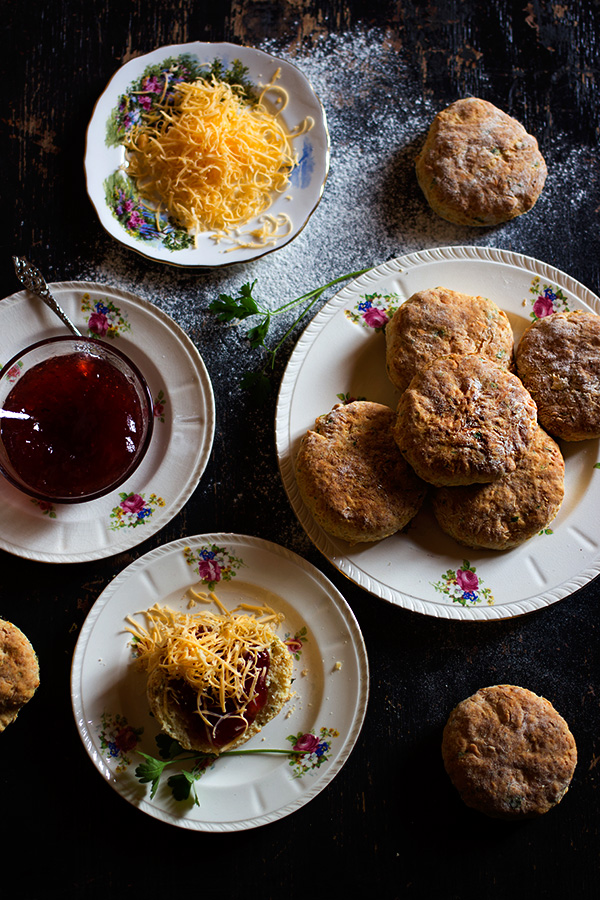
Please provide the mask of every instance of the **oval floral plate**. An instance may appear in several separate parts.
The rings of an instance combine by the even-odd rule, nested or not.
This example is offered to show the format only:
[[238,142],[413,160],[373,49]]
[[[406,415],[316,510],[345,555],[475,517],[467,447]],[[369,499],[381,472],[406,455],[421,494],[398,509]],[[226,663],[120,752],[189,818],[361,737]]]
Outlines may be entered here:
[[[305,805],[329,784],[348,758],[362,727],[368,696],[368,660],[358,624],[342,596],[323,574],[303,559],[281,547],[260,539],[230,534],[206,534],[182,539],[155,549],[129,566],[111,583],[95,603],[82,628],[74,654],[71,681],[73,711],[82,741],[96,768],[119,794],[144,812],[162,821],[191,830],[221,832],[247,829],[275,821]],[[226,607],[233,610],[239,603],[266,604],[286,617],[277,632],[294,658],[293,696],[280,713],[243,747],[247,749],[305,749],[301,758],[287,753],[224,757],[203,770],[195,786],[199,801],[174,799],[164,777],[153,799],[148,785],[137,781],[134,770],[142,760],[137,750],[159,759],[156,721],[149,713],[145,689],[146,677],[135,663],[131,634],[126,631],[128,615],[143,624],[144,619],[135,615],[157,603],[178,611],[196,613],[208,607],[202,602],[188,611],[188,588],[205,592],[213,590]],[[168,767],[166,775],[177,774],[177,767]]]
[[[128,62],[114,75],[95,107],[87,132],[85,166],[88,193],[104,228],[122,244],[154,260],[180,266],[217,267],[250,261],[285,245],[300,233],[321,199],[329,167],[329,137],[324,109],[305,76],[293,65],[256,49],[231,44],[194,42],[163,47]],[[155,214],[140,203],[133,181],[127,177],[125,151],[122,141],[145,109],[151,108],[162,95],[166,76],[169,83],[197,80],[199,71],[206,71],[217,58],[226,70],[237,59],[248,69],[247,77],[259,90],[271,82],[279,69],[281,74],[276,83],[288,93],[289,101],[281,116],[290,132],[299,127],[309,117],[314,123],[311,129],[290,138],[298,163],[291,175],[289,188],[275,199],[267,213],[275,217],[286,216],[291,220],[290,231],[285,227],[270,241],[259,247],[237,247],[230,241],[216,243],[211,231],[199,235],[196,247],[192,238],[162,215],[157,219]],[[249,234],[261,224],[259,216],[242,226],[242,231]]]
[[301,438],[317,418],[338,403],[354,399],[377,401],[396,409],[399,395],[386,375],[384,325],[399,305],[416,291],[441,285],[467,294],[488,296],[508,313],[517,343],[525,327],[534,319],[561,310],[580,308],[600,313],[600,299],[569,276],[537,260],[500,250],[472,247],[450,247],[414,253],[386,263],[359,277],[326,303],[305,330],[293,352],[282,381],[276,416],[276,442],[281,475],[294,511],[315,545],[337,568],[362,587],[381,598],[420,613],[455,619],[498,619],[526,613],[560,600],[588,582],[600,572],[600,532],[597,513],[600,502],[599,442],[595,440],[561,446],[566,465],[565,496],[561,510],[548,529],[516,549],[503,552],[468,550],[440,531],[427,503],[404,532],[374,544],[350,545],[325,533],[316,523],[298,494],[293,465]]
[[[209,376],[197,349],[177,324],[154,305],[130,293],[105,285],[81,282],[51,284],[56,299],[83,334],[113,343],[136,363],[147,379],[154,401],[154,427],[151,443],[143,462],[124,485],[98,500],[70,505],[45,503],[29,498],[0,477],[0,547],[16,555],[44,562],[80,562],[104,558],[132,548],[155,533],[177,514],[196,487],[206,467],[211,451],[215,426],[214,398]],[[64,333],[65,329],[45,304],[25,290],[3,300],[0,305],[0,362],[2,366],[22,348],[40,339]],[[14,365],[14,379],[19,378],[19,364]]]

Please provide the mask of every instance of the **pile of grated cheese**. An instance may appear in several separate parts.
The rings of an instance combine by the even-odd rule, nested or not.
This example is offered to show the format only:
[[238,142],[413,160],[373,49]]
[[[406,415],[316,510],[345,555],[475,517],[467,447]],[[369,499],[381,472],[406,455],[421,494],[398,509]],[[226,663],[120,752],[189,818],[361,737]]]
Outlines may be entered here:
[[130,617],[126,620],[130,626],[127,630],[134,636],[137,657],[150,674],[157,668],[162,669],[168,680],[183,680],[198,692],[198,708],[200,712],[217,701],[221,709],[225,710],[225,701],[232,698],[240,711],[252,700],[258,673],[254,665],[254,658],[258,652],[269,649],[275,637],[270,624],[279,624],[284,617],[267,607],[240,607],[262,613],[260,620],[256,615],[230,612],[213,596],[213,600],[220,606],[221,614],[205,611],[197,614],[183,613],[156,604],[145,612],[147,627],[141,626]]
[[275,114],[270,113],[263,101],[265,91],[273,89],[273,84],[266,86],[256,105],[249,104],[242,98],[241,89],[223,82],[201,80],[191,84],[183,82],[175,86],[176,98],[174,106],[160,106],[158,111],[147,115],[134,130],[127,144],[129,165],[127,171],[135,180],[141,196],[147,203],[166,210],[171,217],[193,235],[209,230],[227,234],[233,228],[263,214],[271,206],[274,194],[283,192],[289,184],[289,176],[296,162],[290,139],[279,117],[285,105],[285,95]]

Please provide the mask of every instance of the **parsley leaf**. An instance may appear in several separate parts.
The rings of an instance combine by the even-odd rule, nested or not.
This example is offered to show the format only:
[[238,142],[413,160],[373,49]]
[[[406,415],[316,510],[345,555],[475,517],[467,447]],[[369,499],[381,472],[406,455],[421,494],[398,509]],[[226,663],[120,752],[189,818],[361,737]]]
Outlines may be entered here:
[[219,298],[210,304],[209,309],[217,314],[219,321],[226,322],[230,322],[236,320],[242,320],[251,316],[262,312],[258,306],[252,294],[256,280],[252,284],[248,283],[244,284],[240,289],[239,296],[235,298],[223,293],[219,295]]
[[195,782],[197,779],[193,772],[183,771],[175,775],[170,776],[167,782],[171,790],[174,799],[178,801],[185,801],[190,797],[190,793],[193,793],[194,805],[200,805],[197,793],[195,789]]
[[[260,305],[253,294],[256,281],[246,283],[241,286],[237,297],[221,293],[218,298],[209,304],[209,310],[217,315],[220,322],[233,323],[243,321],[253,316],[261,316],[259,322],[247,331],[246,336],[252,349],[263,348],[267,356],[265,363],[258,371],[249,372],[244,375],[240,384],[242,388],[251,392],[255,400],[261,403],[265,402],[272,390],[272,375],[274,370],[276,354],[302,319],[316,303],[327,289],[343,281],[355,278],[369,270],[367,268],[337,277],[326,284],[313,289],[290,301],[272,310]],[[305,305],[299,314],[274,348],[269,349],[265,343],[273,318],[301,305]]]
[[247,336],[252,348],[256,349],[261,346],[264,346],[264,342],[269,328],[271,319],[268,313],[259,324],[248,331]]
[[[174,763],[193,762],[191,770],[181,770],[167,779],[167,784],[171,791],[173,798],[178,801],[187,801],[192,794],[194,805],[200,805],[196,789],[196,783],[209,766],[219,758],[217,754],[192,751],[186,751],[177,741],[160,732],[155,740],[163,759],[158,759],[138,750],[138,754],[145,760],[135,768],[135,775],[142,784],[151,784],[150,798],[154,799],[166,767]],[[303,755],[306,751],[283,749],[260,749],[233,750],[221,752],[220,756],[248,755],[268,753],[284,754],[292,758]],[[180,756],[185,752],[189,752],[188,756]]]
[[141,756],[147,761],[138,765],[135,770],[135,775],[141,783],[151,783],[151,788],[150,798],[154,798],[165,767],[169,765],[169,761],[163,762],[139,751]]
[[171,760],[175,758],[184,751],[180,743],[168,735],[161,732],[156,736],[155,740],[160,752],[161,757],[164,759]]

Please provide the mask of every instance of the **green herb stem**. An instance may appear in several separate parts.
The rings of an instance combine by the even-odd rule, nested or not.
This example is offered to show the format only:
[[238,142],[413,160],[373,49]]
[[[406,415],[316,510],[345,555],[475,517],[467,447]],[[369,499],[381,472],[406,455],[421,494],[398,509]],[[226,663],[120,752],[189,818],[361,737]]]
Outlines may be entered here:
[[[145,760],[135,769],[135,775],[142,784],[151,784],[150,799],[154,799],[165,769],[174,763],[180,764],[187,762],[199,763],[209,759],[215,761],[221,757],[258,754],[282,754],[295,757],[304,755],[307,751],[301,751],[285,749],[273,749],[261,748],[224,751],[220,754],[200,752],[185,756],[180,755],[183,751],[179,744],[173,741],[168,741],[168,758],[158,759],[138,750],[138,754]],[[192,793],[195,805],[200,805],[195,787],[195,782],[199,776],[193,771],[184,771],[169,778],[167,782],[175,799],[187,800]]]
[[[263,399],[272,388],[266,369],[274,372],[276,355],[300,322],[313,307],[326,290],[344,281],[356,278],[369,270],[362,269],[342,275],[283,304],[274,310],[270,310],[260,305],[252,294],[256,281],[242,285],[237,298],[223,293],[209,304],[209,309],[217,315],[220,321],[230,323],[239,322],[255,316],[261,316],[259,323],[248,330],[246,335],[252,349],[264,348],[267,354],[267,361],[258,372],[247,373],[242,380],[242,387],[255,390],[257,395]],[[274,348],[270,349],[266,346],[265,342],[273,317],[281,315],[302,304],[306,304]]]

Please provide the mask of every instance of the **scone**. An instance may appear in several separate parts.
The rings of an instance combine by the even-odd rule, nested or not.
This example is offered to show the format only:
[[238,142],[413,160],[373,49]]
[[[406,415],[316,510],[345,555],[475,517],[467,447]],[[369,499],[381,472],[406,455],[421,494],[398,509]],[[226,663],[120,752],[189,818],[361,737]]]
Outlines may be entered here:
[[214,705],[204,707],[203,718],[197,713],[197,694],[187,681],[180,678],[170,679],[162,668],[156,668],[149,676],[147,686],[147,697],[151,711],[163,731],[179,743],[185,749],[217,754],[225,750],[235,749],[260,732],[265,725],[278,714],[291,695],[293,661],[288,647],[274,634],[268,647],[269,663],[264,683],[264,703],[253,716],[252,706],[246,705],[240,713],[231,703],[224,715],[215,698]]
[[511,368],[513,360],[514,337],[508,316],[492,301],[482,296],[472,296],[442,287],[416,292],[398,308],[386,326],[386,365],[389,378],[400,391],[405,390],[414,374],[436,358],[455,353],[477,353],[489,357],[505,368]]
[[260,731],[264,725],[277,715],[291,695],[293,659],[285,643],[275,634],[274,627],[283,620],[283,615],[269,609],[247,612],[227,611],[217,599],[218,613],[206,610],[196,614],[177,611],[157,604],[145,611],[147,626],[142,626],[130,617],[128,630],[134,635],[135,663],[146,671],[146,692],[150,710],[164,733],[180,743],[183,748],[215,754],[238,747]]
[[39,685],[39,666],[37,656],[30,642],[20,629],[11,623],[0,619],[0,733],[16,719],[21,709],[33,696]]
[[472,226],[493,226],[523,214],[533,207],[543,189],[547,173],[547,168],[536,139],[515,119],[485,100],[469,97],[455,102],[436,115],[431,125],[423,148],[416,160],[416,173],[419,184],[431,208],[439,215],[450,222]]
[[437,488],[432,495],[432,503],[435,516],[442,530],[467,547],[478,549],[504,550],[514,548],[537,534],[552,522],[559,510],[564,496],[564,461],[558,445],[539,425],[533,438],[514,471],[498,481],[487,484]]
[[395,412],[385,405],[368,401],[355,401],[345,405],[339,405],[317,419],[314,426],[303,437],[296,461],[297,484],[302,499],[316,520],[326,532],[351,543],[377,541],[403,529],[420,509],[426,493],[426,487],[410,468],[396,445],[392,434]]
[[522,687],[504,684],[483,688],[462,702],[452,711],[443,732],[442,755],[445,769],[466,805],[494,818],[511,819],[533,818],[547,812],[561,800],[570,785],[577,762],[576,744],[567,724],[549,701]]
[[600,437],[600,315],[587,311],[576,310],[567,312],[558,312],[535,321],[525,330],[517,347],[516,363],[519,376],[536,401],[540,423],[551,434],[566,441],[577,441]]
[[436,360],[415,375],[399,400],[394,431],[394,436],[400,450],[415,472],[426,482],[439,486],[452,486],[496,481],[515,471],[518,463],[530,444],[537,429],[536,406],[530,395],[516,376],[490,360],[477,354],[453,354]]

